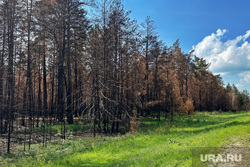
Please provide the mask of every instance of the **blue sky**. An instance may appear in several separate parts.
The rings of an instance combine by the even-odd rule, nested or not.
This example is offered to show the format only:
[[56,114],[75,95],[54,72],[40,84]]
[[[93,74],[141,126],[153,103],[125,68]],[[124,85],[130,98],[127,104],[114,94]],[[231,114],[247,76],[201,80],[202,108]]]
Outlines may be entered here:
[[152,20],[154,20],[161,39],[169,46],[177,39],[180,39],[181,45],[184,52],[187,52],[194,48],[197,56],[202,57],[212,64],[210,70],[214,73],[220,73],[223,77],[224,83],[236,84],[240,90],[247,89],[250,93],[250,44],[248,43],[250,38],[250,17],[250,0],[121,0],[127,10],[132,10],[131,17],[136,19],[139,24],[145,20],[147,16],[150,16]]

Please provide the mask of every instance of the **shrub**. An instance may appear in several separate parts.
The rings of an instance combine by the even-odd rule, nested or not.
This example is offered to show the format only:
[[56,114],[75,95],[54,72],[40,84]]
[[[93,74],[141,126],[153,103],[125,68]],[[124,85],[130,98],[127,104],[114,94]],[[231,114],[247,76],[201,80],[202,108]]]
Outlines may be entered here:
[[186,114],[193,114],[194,112],[195,106],[194,108],[193,101],[190,99],[189,98],[186,102],[181,105],[180,109],[181,113]]
[[131,112],[133,112],[133,116],[131,117],[130,118],[130,128],[129,132],[132,133],[136,132],[138,130],[139,122],[137,122],[137,110],[135,109]]

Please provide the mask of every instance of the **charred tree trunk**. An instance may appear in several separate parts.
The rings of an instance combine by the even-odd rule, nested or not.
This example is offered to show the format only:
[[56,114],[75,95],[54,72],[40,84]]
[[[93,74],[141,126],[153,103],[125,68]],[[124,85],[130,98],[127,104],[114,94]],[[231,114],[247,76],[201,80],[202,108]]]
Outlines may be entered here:
[[67,34],[67,67],[68,75],[67,86],[68,84],[67,91],[67,121],[69,124],[73,124],[73,120],[72,105],[72,84],[71,67],[71,48],[70,44],[71,36],[70,27],[71,29],[71,4],[72,4],[71,0],[68,0],[68,5],[67,7],[68,11]]
[[8,127],[7,146],[7,152],[10,153],[11,131],[11,125],[13,112],[14,100],[14,83],[13,68],[14,62],[13,64],[14,46],[14,38],[15,16],[15,11],[16,3],[14,0],[7,3],[7,9],[8,15],[7,13],[8,23],[8,52],[9,50],[8,59],[8,88],[7,86],[8,97],[7,101],[8,107],[8,112],[7,117]]
[[4,98],[3,85],[4,87],[3,83],[4,65],[4,61],[5,49],[6,33],[6,11],[7,10],[3,9],[3,22],[4,28],[3,26],[2,42],[2,51],[0,59],[0,116],[1,114],[0,121],[0,132],[1,134],[5,131],[3,129],[3,125],[4,111],[3,113],[4,107],[3,108],[4,102]]

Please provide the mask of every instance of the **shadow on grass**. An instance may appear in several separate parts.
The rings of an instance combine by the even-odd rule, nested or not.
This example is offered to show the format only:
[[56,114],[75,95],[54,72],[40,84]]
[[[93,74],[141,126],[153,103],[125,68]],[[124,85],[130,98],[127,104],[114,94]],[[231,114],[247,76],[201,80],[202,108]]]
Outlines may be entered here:
[[222,117],[226,115],[216,115],[213,117],[204,117],[201,115],[197,116],[183,117],[185,118],[181,117],[180,119],[179,115],[176,120],[175,118],[174,125],[175,123],[176,127],[181,128],[189,127],[191,128],[202,127],[219,124],[228,122],[238,118],[245,117],[245,115],[239,114],[235,114],[235,115],[228,117]]
[[[195,134],[204,133],[213,130],[230,127],[231,126],[246,125],[250,125],[250,121],[244,122],[238,121],[238,119],[242,117],[246,117],[246,115],[241,113],[233,113],[235,114],[220,115],[216,115],[213,117],[209,116],[205,118],[203,114],[199,115],[183,116],[176,116],[173,122],[166,122],[166,120],[160,121],[160,122],[155,119],[152,119],[148,118],[142,121],[139,127],[139,129],[138,133],[143,134],[148,134],[154,132],[158,133],[156,132],[161,128],[166,128],[165,130],[165,134],[178,135],[182,135],[189,136]],[[189,128],[185,130],[180,130],[183,128]],[[181,129],[179,130],[175,130],[175,128]],[[172,131],[169,130],[173,127]],[[225,116],[230,116],[228,117],[223,117]]]
[[169,132],[172,134],[179,135],[177,136],[183,135],[187,136],[195,134],[205,133],[209,131],[225,128],[227,128],[233,126],[246,125],[250,125],[250,121],[245,122],[233,121],[234,122],[222,123],[218,124],[213,126],[201,129],[193,130],[192,131],[184,130]]

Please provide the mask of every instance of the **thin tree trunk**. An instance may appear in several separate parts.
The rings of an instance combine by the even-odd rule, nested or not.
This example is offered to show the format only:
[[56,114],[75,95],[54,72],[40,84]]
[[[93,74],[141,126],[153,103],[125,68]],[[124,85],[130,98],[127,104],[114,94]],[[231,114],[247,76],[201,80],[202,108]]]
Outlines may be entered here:
[[3,82],[4,66],[4,62],[5,48],[6,32],[6,10],[2,9],[4,10],[3,13],[4,14],[3,17],[3,22],[4,28],[3,26],[2,42],[2,51],[0,61],[0,115],[1,113],[0,122],[0,133],[3,133],[4,129],[3,131],[3,122],[4,114],[3,109],[4,109],[3,107],[4,103],[3,96],[4,98],[3,86]]
[[46,69],[46,45],[45,38],[44,36],[43,43],[43,107],[44,117],[47,118],[48,114],[47,99],[47,80],[46,76],[47,78]]
[[13,63],[14,45],[14,27],[15,21],[14,23],[15,5],[16,5],[15,2],[11,1],[12,2],[7,3],[8,19],[8,47],[9,51],[8,60],[8,98],[7,102],[8,106],[8,114],[7,119],[8,123],[8,127],[7,146],[7,153],[10,153],[10,149],[11,127],[11,122],[13,112],[14,98],[14,91],[13,87],[14,83],[13,68]]
[[72,84],[71,67],[71,45],[70,47],[71,34],[70,30],[71,26],[71,4],[72,4],[71,0],[68,0],[68,15],[67,32],[67,62],[68,80],[67,99],[67,121],[69,124],[73,124],[73,120],[72,107]]

